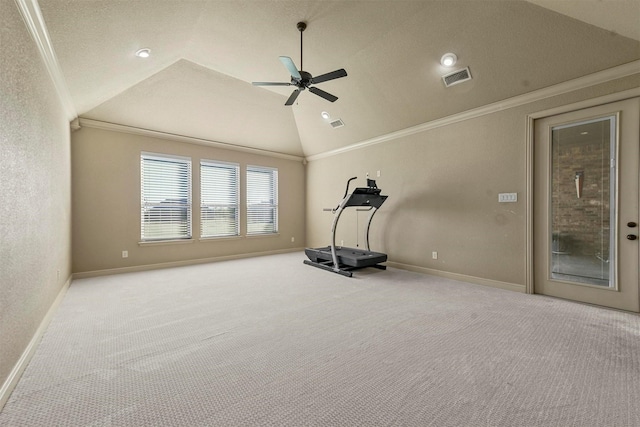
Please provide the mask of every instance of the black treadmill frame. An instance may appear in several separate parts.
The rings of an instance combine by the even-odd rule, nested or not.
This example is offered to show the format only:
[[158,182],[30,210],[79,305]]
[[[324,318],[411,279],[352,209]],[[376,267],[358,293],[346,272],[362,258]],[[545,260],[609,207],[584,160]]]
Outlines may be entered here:
[[[386,269],[386,266],[379,264],[387,260],[387,254],[370,251],[369,236],[370,226],[373,218],[378,209],[386,200],[388,196],[380,194],[381,190],[376,187],[375,181],[368,180],[368,187],[356,188],[353,193],[346,195],[336,209],[326,209],[334,212],[334,217],[331,230],[332,238],[330,246],[321,248],[306,248],[305,252],[310,260],[303,260],[305,264],[343,275],[352,278],[352,270],[369,267],[381,269]],[[367,249],[340,247],[335,245],[337,224],[343,212],[350,207],[368,207],[370,212],[367,223],[365,244]],[[346,257],[349,251],[362,253],[361,257]],[[327,255],[330,249],[330,259]]]

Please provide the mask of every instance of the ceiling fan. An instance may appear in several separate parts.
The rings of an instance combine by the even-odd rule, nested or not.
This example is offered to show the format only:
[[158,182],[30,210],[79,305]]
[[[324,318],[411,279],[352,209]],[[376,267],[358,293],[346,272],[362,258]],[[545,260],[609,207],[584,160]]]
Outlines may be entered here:
[[301,48],[300,50],[301,70],[298,70],[292,59],[286,56],[280,56],[279,59],[287,69],[291,75],[291,82],[253,82],[252,84],[256,86],[297,86],[284,105],[288,106],[292,105],[303,90],[307,89],[311,92],[333,103],[339,98],[333,95],[311,85],[347,76],[347,72],[343,69],[341,69],[314,77],[309,73],[302,70],[302,61],[303,33],[307,26],[306,22],[297,22],[297,28],[300,32]]

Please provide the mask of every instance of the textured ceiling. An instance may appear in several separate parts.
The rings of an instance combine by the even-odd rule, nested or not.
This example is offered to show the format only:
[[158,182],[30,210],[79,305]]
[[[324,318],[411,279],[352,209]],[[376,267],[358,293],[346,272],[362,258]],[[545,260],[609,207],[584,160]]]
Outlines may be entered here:
[[[321,153],[640,59],[640,0],[427,1],[223,0],[91,0],[39,0],[44,19],[76,110],[81,117],[288,154],[306,156]],[[334,104],[305,91],[291,108],[283,105],[293,88],[287,87],[268,88],[251,86],[252,81],[289,81],[289,75],[277,56],[290,56],[300,68],[300,36],[295,24],[301,20],[309,23],[304,35],[304,69],[315,76],[344,67],[349,76],[317,85],[340,98]],[[447,51],[455,52],[460,60],[454,69],[469,66],[473,80],[445,89],[440,76],[449,71],[439,65],[439,58]],[[321,110],[345,121],[346,126],[334,130],[320,115]],[[136,58],[133,53],[143,46],[153,50],[149,59]]]

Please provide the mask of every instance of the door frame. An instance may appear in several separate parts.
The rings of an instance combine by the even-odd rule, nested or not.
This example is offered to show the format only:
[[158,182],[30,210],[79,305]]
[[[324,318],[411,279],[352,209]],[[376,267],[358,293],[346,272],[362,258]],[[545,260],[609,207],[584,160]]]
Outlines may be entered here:
[[526,233],[525,242],[526,246],[525,251],[525,292],[528,294],[534,294],[534,263],[533,259],[534,253],[534,232],[533,228],[534,218],[533,190],[534,186],[534,132],[535,128],[534,124],[535,120],[584,109],[633,98],[640,97],[640,88],[632,89],[603,96],[557,107],[528,114],[526,120],[526,200],[525,215]]

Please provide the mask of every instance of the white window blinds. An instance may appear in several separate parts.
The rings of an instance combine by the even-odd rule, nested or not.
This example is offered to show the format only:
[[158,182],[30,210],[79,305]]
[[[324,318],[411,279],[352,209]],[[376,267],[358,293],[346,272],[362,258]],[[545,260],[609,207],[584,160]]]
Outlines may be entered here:
[[201,237],[211,237],[234,236],[239,235],[239,165],[207,161],[202,161],[200,167],[201,193]]
[[191,161],[187,158],[169,156],[146,153],[141,153],[141,237],[142,241],[181,239],[191,238]]
[[277,169],[254,166],[247,166],[247,231],[247,235],[277,233],[278,229],[278,173]]

